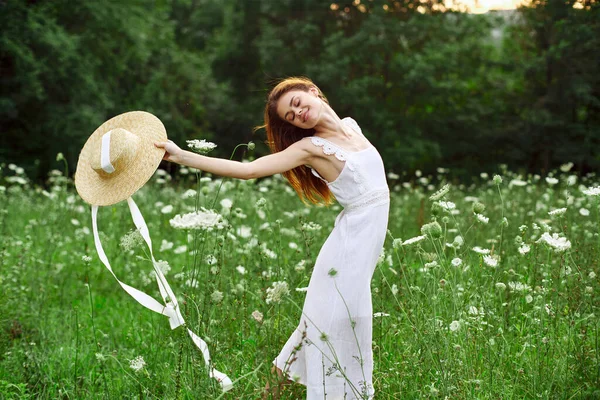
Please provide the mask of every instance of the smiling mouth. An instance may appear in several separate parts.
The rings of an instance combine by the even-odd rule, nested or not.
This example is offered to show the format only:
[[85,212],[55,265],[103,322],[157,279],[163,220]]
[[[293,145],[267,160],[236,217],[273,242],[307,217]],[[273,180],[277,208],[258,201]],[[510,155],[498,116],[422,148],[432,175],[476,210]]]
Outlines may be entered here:
[[308,117],[308,110],[304,116],[303,121],[304,122],[306,122]]

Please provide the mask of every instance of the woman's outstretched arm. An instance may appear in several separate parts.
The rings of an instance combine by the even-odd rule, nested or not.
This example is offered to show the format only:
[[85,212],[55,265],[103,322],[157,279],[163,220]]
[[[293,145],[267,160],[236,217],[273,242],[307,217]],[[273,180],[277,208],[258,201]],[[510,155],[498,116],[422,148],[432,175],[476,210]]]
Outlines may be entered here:
[[268,176],[287,171],[301,165],[309,163],[312,156],[309,150],[306,140],[300,140],[284,150],[280,152],[261,157],[251,162],[247,163],[201,155],[179,148],[176,144],[171,141],[165,142],[155,142],[155,146],[166,150],[164,160],[195,168],[221,176],[231,177],[246,180]]

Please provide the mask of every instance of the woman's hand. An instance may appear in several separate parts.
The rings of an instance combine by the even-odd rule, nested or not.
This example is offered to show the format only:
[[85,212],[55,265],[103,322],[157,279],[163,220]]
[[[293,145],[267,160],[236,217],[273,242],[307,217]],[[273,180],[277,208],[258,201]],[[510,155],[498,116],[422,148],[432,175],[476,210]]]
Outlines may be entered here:
[[184,150],[178,147],[175,143],[170,140],[166,142],[154,142],[155,146],[159,148],[163,148],[167,151],[163,157],[163,161],[164,160],[181,164],[183,160]]

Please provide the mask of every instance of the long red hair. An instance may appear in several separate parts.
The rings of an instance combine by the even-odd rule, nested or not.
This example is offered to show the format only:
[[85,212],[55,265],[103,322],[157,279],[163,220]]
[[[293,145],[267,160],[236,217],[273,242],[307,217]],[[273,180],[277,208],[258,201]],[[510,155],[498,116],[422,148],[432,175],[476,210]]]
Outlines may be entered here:
[[[292,90],[300,90],[308,92],[311,87],[315,87],[318,91],[318,97],[328,104],[328,100],[317,86],[309,79],[305,77],[290,77],[282,80],[269,92],[264,112],[264,125],[255,127],[254,131],[262,128],[266,129],[267,138],[266,142],[272,153],[281,151],[305,137],[314,135],[316,130],[299,128],[280,118],[277,112],[277,103],[281,96]],[[282,173],[297,193],[304,204],[308,204],[307,200],[312,203],[329,205],[333,203],[333,195],[326,183],[314,175],[307,166],[302,165]]]

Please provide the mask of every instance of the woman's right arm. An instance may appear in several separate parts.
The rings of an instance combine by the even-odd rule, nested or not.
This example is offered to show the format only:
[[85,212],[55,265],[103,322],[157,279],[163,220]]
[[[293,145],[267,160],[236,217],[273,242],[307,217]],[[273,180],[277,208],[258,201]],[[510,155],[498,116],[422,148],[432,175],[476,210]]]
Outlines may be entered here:
[[221,176],[226,176],[241,179],[253,179],[268,176],[287,171],[301,165],[310,163],[311,155],[306,140],[300,140],[284,150],[280,152],[261,157],[253,161],[248,163],[201,155],[179,148],[173,141],[155,143],[156,147],[164,148],[166,152],[163,159],[212,173]]

